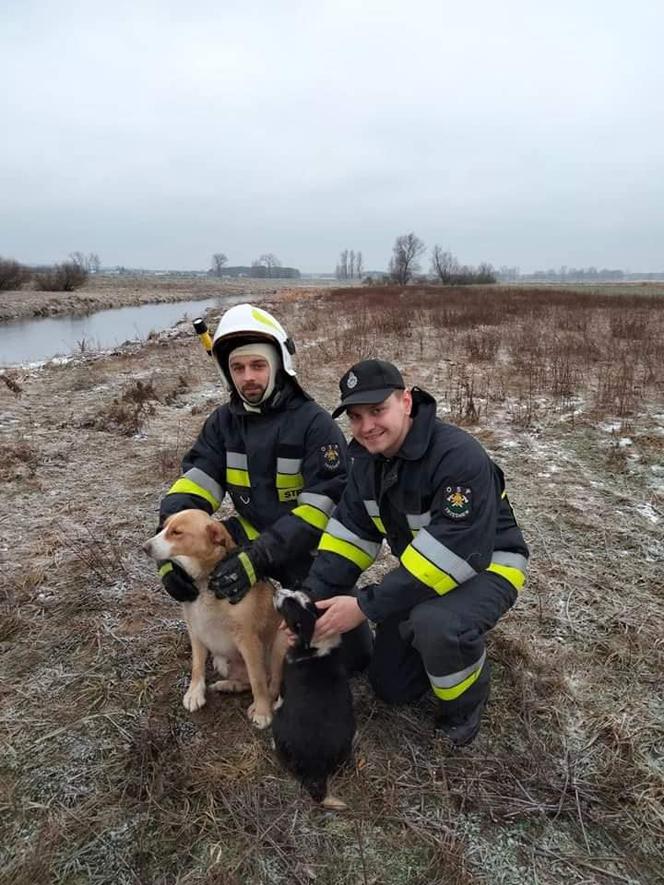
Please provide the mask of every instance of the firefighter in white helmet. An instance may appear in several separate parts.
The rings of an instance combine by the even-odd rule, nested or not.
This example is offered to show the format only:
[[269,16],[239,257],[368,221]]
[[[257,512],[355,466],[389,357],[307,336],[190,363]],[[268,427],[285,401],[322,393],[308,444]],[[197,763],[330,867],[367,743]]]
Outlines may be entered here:
[[[231,396],[209,416],[191,450],[183,457],[182,473],[163,498],[160,507],[160,524],[173,513],[191,507],[214,513],[228,493],[236,514],[224,521],[239,547],[217,567],[210,580],[210,588],[219,596],[238,603],[254,582],[268,576],[291,588],[299,585],[308,573],[316,547],[347,482],[346,439],[331,417],[299,386],[293,361],[295,346],[278,320],[260,307],[242,303],[225,312],[214,336],[212,353]],[[159,569],[165,589],[178,601],[194,600],[197,591],[187,574],[174,563],[166,562]],[[345,643],[358,652],[348,657],[350,669],[360,669],[369,662],[371,633],[366,626]]]

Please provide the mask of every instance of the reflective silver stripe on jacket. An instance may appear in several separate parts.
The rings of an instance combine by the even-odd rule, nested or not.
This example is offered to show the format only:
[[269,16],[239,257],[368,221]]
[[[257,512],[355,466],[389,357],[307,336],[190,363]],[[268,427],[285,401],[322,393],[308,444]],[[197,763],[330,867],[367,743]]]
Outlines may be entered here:
[[380,517],[379,507],[375,500],[364,500],[363,502],[369,516],[372,517]]
[[302,462],[302,459],[283,458],[279,457],[277,459],[277,473],[291,475],[295,475],[299,473]]
[[525,575],[527,574],[528,564],[528,559],[520,554],[504,551],[494,551],[491,558],[492,563],[496,563],[517,569]]
[[248,470],[247,454],[228,451],[226,457],[227,468]]
[[475,576],[477,572],[464,560],[443,544],[435,539],[426,529],[421,529],[413,541],[411,546],[437,567],[453,578],[459,584]]
[[333,500],[327,496],[321,494],[309,492],[301,492],[297,498],[298,504],[303,505],[309,505],[313,506],[330,516],[334,508],[335,504]]
[[486,649],[477,661],[465,668],[454,673],[444,676],[434,676],[431,674],[427,674],[432,685],[438,688],[452,688],[460,683],[472,674],[483,667],[486,659]]
[[411,531],[416,532],[422,528],[430,524],[431,520],[431,513],[429,512],[418,514],[406,514],[408,524]]
[[211,493],[217,501],[221,502],[223,498],[224,494],[223,490],[217,482],[200,468],[191,468],[182,476]]
[[381,544],[364,539],[355,534],[334,518],[330,518],[325,530],[331,536],[350,543],[362,550],[374,560],[380,550]]

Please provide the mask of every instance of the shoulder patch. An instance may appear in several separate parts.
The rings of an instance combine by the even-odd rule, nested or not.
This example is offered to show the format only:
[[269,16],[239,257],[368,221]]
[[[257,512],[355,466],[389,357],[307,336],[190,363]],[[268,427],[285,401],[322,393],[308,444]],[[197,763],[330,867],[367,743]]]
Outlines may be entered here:
[[327,470],[331,472],[335,471],[339,468],[341,463],[340,448],[338,444],[333,443],[327,445],[321,446],[321,458],[323,467]]
[[445,490],[443,498],[443,511],[446,516],[456,520],[465,518],[469,516],[470,512],[472,492],[470,488],[462,486],[447,486]]

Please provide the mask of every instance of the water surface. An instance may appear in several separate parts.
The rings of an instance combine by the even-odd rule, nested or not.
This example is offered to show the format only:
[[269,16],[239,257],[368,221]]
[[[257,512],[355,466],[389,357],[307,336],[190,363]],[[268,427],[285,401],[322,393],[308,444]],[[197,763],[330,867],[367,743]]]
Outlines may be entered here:
[[152,332],[161,331],[171,327],[184,318],[194,318],[202,315],[210,308],[251,300],[251,295],[246,293],[241,296],[218,296],[206,299],[159,304],[148,304],[108,309],[82,316],[67,315],[14,321],[0,324],[0,366],[11,366],[47,360],[57,356],[66,356],[83,351],[96,351],[112,348],[130,340],[144,340]]

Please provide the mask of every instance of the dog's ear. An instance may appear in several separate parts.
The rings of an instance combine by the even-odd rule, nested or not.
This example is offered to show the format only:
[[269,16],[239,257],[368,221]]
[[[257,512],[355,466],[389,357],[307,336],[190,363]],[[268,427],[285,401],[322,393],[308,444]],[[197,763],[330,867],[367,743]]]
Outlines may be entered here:
[[226,547],[227,545],[226,541],[228,536],[226,531],[220,523],[212,520],[207,526],[208,536],[211,542],[216,546],[222,546]]
[[308,645],[313,637],[317,616],[315,607],[311,604],[304,607],[298,599],[288,598],[281,603],[280,610],[286,623],[291,631],[296,634],[303,643]]

